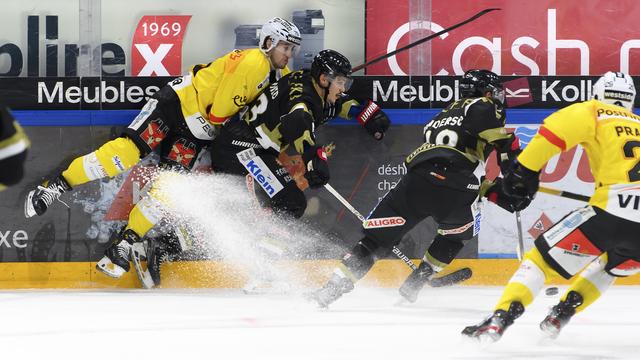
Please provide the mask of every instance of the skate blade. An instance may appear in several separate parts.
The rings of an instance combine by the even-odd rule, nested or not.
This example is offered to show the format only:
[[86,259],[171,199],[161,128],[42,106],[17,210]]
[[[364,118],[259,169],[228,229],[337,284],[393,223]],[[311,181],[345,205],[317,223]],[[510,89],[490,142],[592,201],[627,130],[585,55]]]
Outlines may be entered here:
[[148,269],[149,268],[143,268],[142,264],[142,260],[146,260],[146,253],[143,243],[137,242],[132,245],[131,254],[132,261],[138,278],[142,285],[146,289],[150,289],[155,287],[155,283],[152,278]]
[[317,309],[322,310],[328,310],[329,305],[323,305],[323,304],[319,299],[315,291],[311,291],[313,292],[306,292],[302,294],[303,299],[308,302],[316,306]]
[[407,305],[413,304],[416,303],[417,299],[417,294],[414,295],[416,296],[412,296],[410,295],[405,293],[399,292],[400,297],[401,297],[398,303],[403,302]]
[[24,212],[25,218],[30,218],[36,215],[38,215],[37,214],[32,204],[32,199],[35,192],[35,190],[33,190],[28,193],[24,205]]
[[543,323],[544,324],[540,324],[540,328],[542,335],[542,340],[540,340],[544,342],[547,341],[553,342],[552,341],[556,340],[559,335],[560,331],[552,325],[546,325]]
[[106,275],[112,278],[118,279],[126,272],[123,268],[112,263],[108,257],[104,256],[96,265],[96,269]]

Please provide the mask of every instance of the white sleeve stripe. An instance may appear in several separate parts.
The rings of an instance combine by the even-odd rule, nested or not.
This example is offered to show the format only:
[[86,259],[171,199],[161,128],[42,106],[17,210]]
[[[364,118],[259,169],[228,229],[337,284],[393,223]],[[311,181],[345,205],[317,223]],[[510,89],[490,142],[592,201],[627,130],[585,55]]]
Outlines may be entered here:
[[2,149],[0,149],[0,160],[2,160],[18,154],[22,152],[27,149],[28,145],[26,141],[25,140],[21,140],[18,142],[13,144],[6,147]]
[[308,111],[307,106],[303,103],[299,103],[292,107],[292,108],[290,112],[292,112],[298,109],[303,109],[304,111]]
[[475,100],[470,103],[466,106],[465,105],[464,114],[466,117],[467,113],[467,112],[471,105],[475,104],[478,101],[482,99],[480,98],[476,98]]

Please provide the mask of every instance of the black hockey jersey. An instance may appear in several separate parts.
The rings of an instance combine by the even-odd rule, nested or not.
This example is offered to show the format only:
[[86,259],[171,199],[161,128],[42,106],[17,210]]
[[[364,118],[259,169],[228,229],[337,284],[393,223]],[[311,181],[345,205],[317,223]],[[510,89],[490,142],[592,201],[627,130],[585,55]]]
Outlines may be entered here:
[[424,139],[425,143],[412,152],[406,159],[407,168],[428,161],[445,169],[462,174],[470,178],[459,183],[468,185],[475,176],[472,175],[477,166],[484,163],[490,152],[495,148],[501,151],[506,151],[513,140],[513,135],[508,133],[504,127],[506,118],[503,106],[486,97],[475,97],[462,99],[454,102],[444,109],[424,127]]
[[244,109],[240,113],[241,120],[255,130],[254,135],[259,144],[266,149],[272,149],[279,153],[292,144],[298,153],[302,153],[306,146],[315,145],[315,128],[325,121],[325,116],[323,100],[314,88],[311,74],[307,69],[293,72],[283,77],[277,82],[265,89],[261,95]]

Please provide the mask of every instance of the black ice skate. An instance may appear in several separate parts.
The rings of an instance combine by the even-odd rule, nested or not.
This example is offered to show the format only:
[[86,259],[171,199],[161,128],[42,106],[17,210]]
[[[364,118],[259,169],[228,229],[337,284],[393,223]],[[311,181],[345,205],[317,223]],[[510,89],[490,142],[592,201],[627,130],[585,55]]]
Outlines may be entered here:
[[155,286],[159,286],[161,283],[161,268],[162,264],[171,260],[170,254],[165,245],[161,243],[156,246],[151,246],[148,254],[147,267]]
[[409,302],[414,303],[417,299],[418,294],[425,285],[432,279],[435,274],[433,269],[426,261],[422,261],[418,268],[414,270],[404,282],[399,289],[400,295]]
[[[65,179],[60,175],[54,179],[46,182],[35,189],[30,191],[25,199],[24,212],[26,218],[43,215],[51,204],[56,200],[60,201],[59,198],[61,194],[72,189]],[[69,207],[65,203],[61,201],[65,206]]]
[[508,311],[501,310],[497,310],[489,317],[478,325],[466,327],[462,332],[462,335],[483,342],[496,342],[501,338],[504,332],[509,326],[513,324],[514,320],[521,316],[524,311],[524,306],[519,302],[516,301],[511,303]]
[[560,302],[552,308],[548,315],[540,324],[540,329],[549,337],[553,339],[557,338],[561,330],[569,321],[576,311],[576,308],[583,303],[583,299],[582,295],[575,291],[570,291],[567,295],[565,300]]
[[118,278],[130,270],[130,263],[129,263],[132,244],[140,241],[140,238],[131,228],[123,231],[113,233],[109,245],[105,251],[105,256],[97,263],[96,268],[104,274],[113,278]]
[[306,294],[305,297],[318,303],[321,308],[327,308],[332,303],[344,294],[354,290],[354,283],[349,279],[335,275],[320,289]]

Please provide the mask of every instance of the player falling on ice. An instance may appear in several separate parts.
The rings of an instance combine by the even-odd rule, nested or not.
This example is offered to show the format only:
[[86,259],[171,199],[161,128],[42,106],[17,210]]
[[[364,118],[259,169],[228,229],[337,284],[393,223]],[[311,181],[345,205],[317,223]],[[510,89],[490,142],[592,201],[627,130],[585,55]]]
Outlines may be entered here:
[[551,276],[559,274],[566,279],[575,278],[565,293],[540,324],[541,330],[549,337],[556,338],[575,313],[582,311],[597,300],[613,283],[616,277],[628,276],[640,272],[640,212],[636,209],[640,194],[640,117],[632,113],[636,92],[633,81],[628,74],[608,72],[593,85],[593,99],[566,107],[547,117],[534,138],[518,157],[512,169],[504,178],[504,191],[514,196],[533,199],[539,184],[539,171],[551,157],[579,145],[585,149],[595,181],[595,191],[587,206],[571,212],[535,240],[535,246],[525,254],[523,262],[508,283],[491,316],[476,325],[465,328],[462,332],[464,336],[489,342],[498,341],[507,328],[521,315]]
[[506,164],[519,152],[519,140],[505,130],[504,91],[497,75],[487,70],[469,70],[462,76],[459,89],[462,99],[453,102],[432,119],[424,128],[424,143],[410,154],[405,161],[407,172],[395,188],[389,191],[368,217],[369,220],[379,219],[396,220],[391,226],[365,228],[363,237],[342,260],[341,264],[324,287],[308,295],[322,307],[326,307],[340,297],[354,288],[354,283],[362,278],[373,266],[379,253],[384,253],[399,243],[403,236],[419,223],[428,217],[432,217],[438,224],[437,235],[424,255],[420,265],[409,276],[399,290],[401,295],[410,302],[415,302],[419,292],[436,274],[452,262],[467,240],[472,239],[479,231],[480,210],[478,201],[482,196],[511,212],[523,209],[530,203],[527,199],[515,198],[505,195],[502,190],[500,177],[495,181],[483,180],[479,175],[484,173],[484,161],[492,150],[497,150],[499,165]]
[[[287,64],[299,49],[301,39],[299,29],[289,21],[274,17],[261,27],[259,48],[233,51],[207,64],[199,64],[192,67],[189,73],[172,81],[153,95],[130,125],[124,130],[122,136],[106,143],[95,151],[75,159],[67,168],[52,179],[30,191],[26,198],[24,210],[27,218],[43,214],[61,194],[71,191],[73,187],[95,180],[115,176],[129,169],[153,151],[160,151],[160,166],[165,169],[188,172],[192,168],[200,151],[214,138],[218,128],[248,103],[254,100],[267,86],[289,72]],[[104,256],[97,265],[97,269],[110,277],[118,278],[130,269],[129,263],[132,244],[139,241],[163,217],[161,195],[154,184],[147,196],[135,205],[129,215],[128,224],[118,232],[113,233]],[[155,280],[159,281],[159,264],[167,258],[166,254],[154,253],[154,261],[148,261]]]

